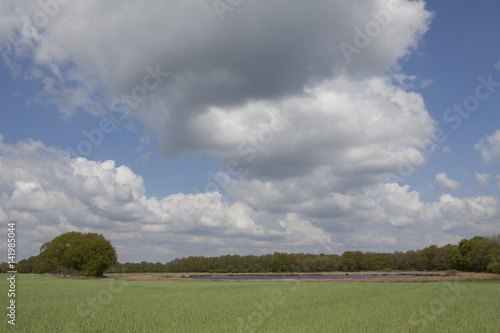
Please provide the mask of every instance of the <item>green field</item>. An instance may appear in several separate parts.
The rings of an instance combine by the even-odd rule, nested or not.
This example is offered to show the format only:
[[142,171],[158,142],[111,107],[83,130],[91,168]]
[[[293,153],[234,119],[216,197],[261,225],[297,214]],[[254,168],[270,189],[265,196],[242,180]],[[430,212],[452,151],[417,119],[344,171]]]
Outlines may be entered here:
[[187,282],[181,281],[104,281],[96,279],[81,280],[18,274],[16,284],[16,328],[7,323],[8,289],[7,274],[1,274],[0,299],[3,310],[1,332],[14,332],[491,332],[498,333],[500,328],[500,282],[371,283],[361,282],[322,283],[318,282]]

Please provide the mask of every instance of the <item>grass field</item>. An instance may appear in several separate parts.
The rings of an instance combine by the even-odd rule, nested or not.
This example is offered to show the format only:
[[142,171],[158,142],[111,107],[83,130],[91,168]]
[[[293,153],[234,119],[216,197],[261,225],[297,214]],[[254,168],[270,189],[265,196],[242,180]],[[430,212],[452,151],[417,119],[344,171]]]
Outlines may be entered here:
[[373,283],[257,282],[128,281],[106,281],[94,279],[79,280],[33,275],[17,275],[16,288],[16,328],[7,323],[8,290],[7,275],[1,273],[0,298],[3,310],[1,332],[491,332],[498,333],[500,328],[500,281],[479,282]]

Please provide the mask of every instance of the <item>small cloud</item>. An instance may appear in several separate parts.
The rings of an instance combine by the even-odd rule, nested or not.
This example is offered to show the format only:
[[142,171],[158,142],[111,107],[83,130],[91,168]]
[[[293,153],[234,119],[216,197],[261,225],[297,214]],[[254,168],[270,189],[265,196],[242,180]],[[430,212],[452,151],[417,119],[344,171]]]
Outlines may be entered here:
[[431,85],[434,81],[434,79],[424,79],[422,80],[421,80],[419,84],[420,88],[424,89],[425,88]]
[[430,187],[439,190],[446,190],[455,191],[459,189],[460,185],[459,181],[452,180],[448,178],[446,173],[440,173],[436,175],[436,176],[434,184]]
[[412,75],[398,74],[394,74],[393,77],[394,81],[399,84],[402,88],[408,89],[413,87],[413,83],[416,79],[416,76]]
[[154,152],[149,152],[142,154],[138,160],[142,165],[147,165],[151,162],[154,155]]
[[496,69],[500,71],[500,59],[497,64],[494,65],[495,68],[498,68]]
[[447,145],[446,147],[445,145],[442,149],[442,152],[446,154],[450,154],[452,153],[452,149],[451,147]]
[[33,67],[25,73],[24,78],[27,80],[41,79],[40,80],[44,77],[44,74],[42,70],[36,67]]
[[495,177],[495,178],[497,181],[496,185],[500,188],[500,174]]
[[500,164],[500,130],[498,130],[491,135],[486,135],[486,137],[482,138],[481,141],[474,146],[476,150],[480,151],[482,157],[485,164]]
[[479,183],[480,188],[483,188],[487,186],[491,178],[491,175],[488,174],[483,172],[481,174],[477,172],[475,174],[477,182]]
[[149,251],[154,253],[163,255],[168,254],[172,254],[176,252],[174,251],[169,249],[162,245],[161,246],[153,245],[145,245],[144,248]]

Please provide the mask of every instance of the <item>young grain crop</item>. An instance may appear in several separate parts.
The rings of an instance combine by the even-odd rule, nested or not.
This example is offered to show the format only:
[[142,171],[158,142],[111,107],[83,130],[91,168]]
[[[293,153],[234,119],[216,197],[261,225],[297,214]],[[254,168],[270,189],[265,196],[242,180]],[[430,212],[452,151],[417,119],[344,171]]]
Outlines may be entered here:
[[[288,282],[278,283],[162,281],[104,281],[96,279],[81,280],[18,274],[17,313],[17,324],[14,331],[3,317],[2,330],[8,332],[235,332],[466,332],[497,332],[500,327],[500,285],[499,281],[481,282],[390,283],[346,283]],[[7,304],[7,275],[1,274],[0,297],[1,304]]]

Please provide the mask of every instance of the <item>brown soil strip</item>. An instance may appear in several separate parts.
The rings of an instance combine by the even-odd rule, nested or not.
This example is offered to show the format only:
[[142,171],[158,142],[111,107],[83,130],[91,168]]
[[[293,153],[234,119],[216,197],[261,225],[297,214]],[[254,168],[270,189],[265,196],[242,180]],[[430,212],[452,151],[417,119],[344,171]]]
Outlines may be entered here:
[[[303,273],[285,273],[281,274],[273,273],[125,273],[107,274],[107,276],[124,280],[147,281],[180,281],[231,282],[295,282],[299,281],[304,282],[378,282],[382,283],[391,282],[429,282],[452,281],[473,281],[500,280],[500,274],[461,272],[454,276],[446,276],[446,272],[442,271],[434,272],[420,272],[407,272],[354,272],[348,273],[342,272]],[[292,276],[294,275],[374,275],[378,276],[391,275],[416,275],[420,277],[412,278],[383,278],[379,277],[371,279],[339,279],[335,280],[329,279],[280,279],[280,276]],[[200,280],[191,278],[205,276],[253,276],[276,276],[276,279],[262,280],[228,280],[224,279],[208,280]]]

